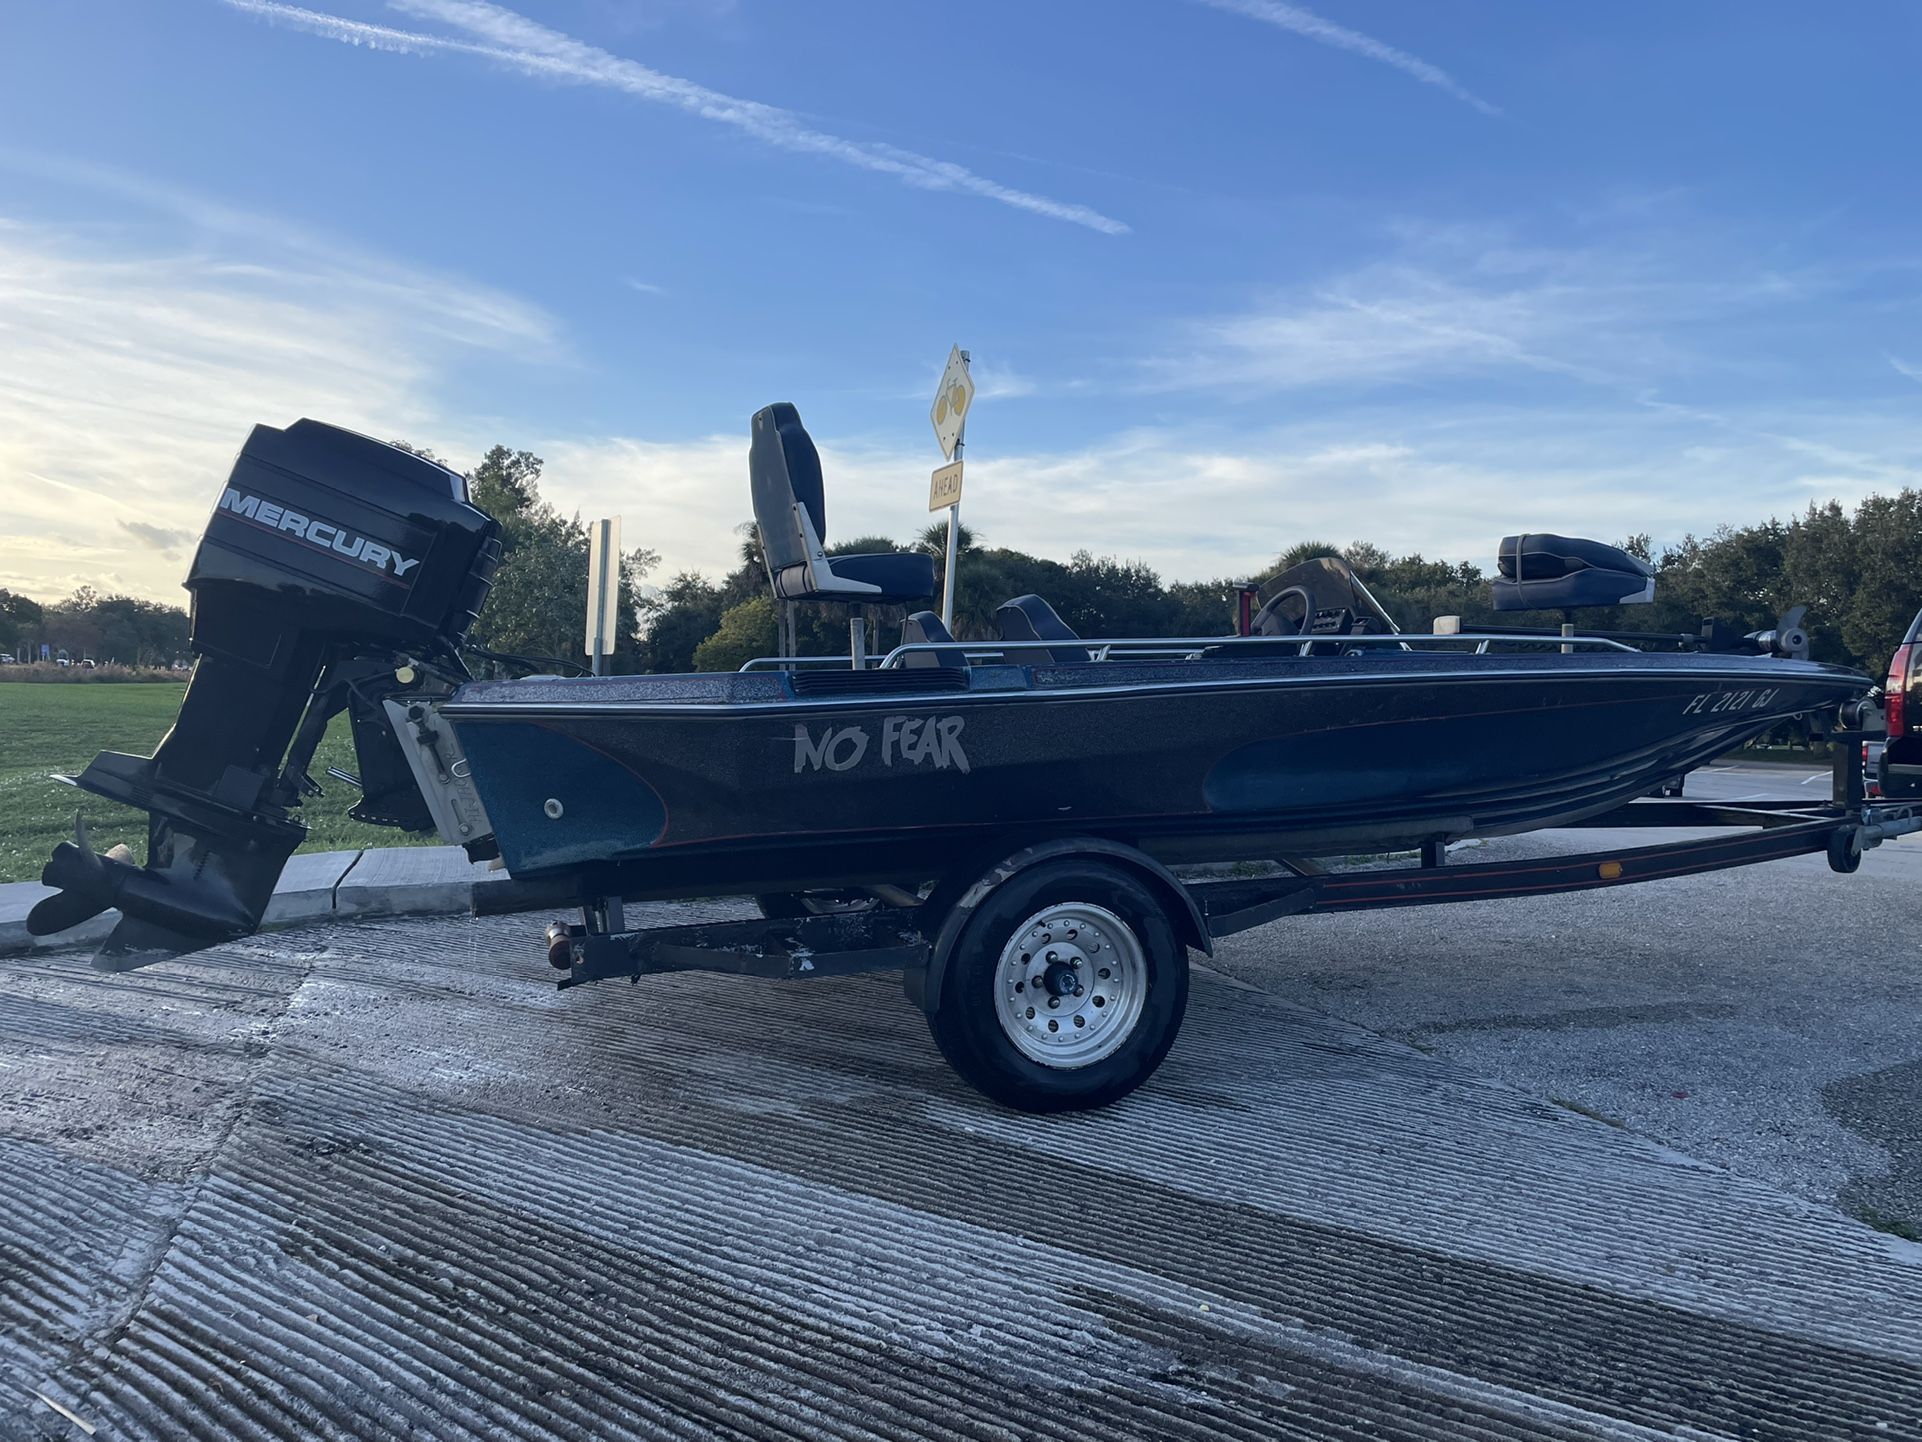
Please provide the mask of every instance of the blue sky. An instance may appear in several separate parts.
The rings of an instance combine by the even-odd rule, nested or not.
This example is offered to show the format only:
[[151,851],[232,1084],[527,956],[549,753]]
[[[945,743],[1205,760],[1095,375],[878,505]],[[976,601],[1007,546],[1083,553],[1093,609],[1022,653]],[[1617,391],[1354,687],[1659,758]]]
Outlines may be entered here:
[[1061,555],[1079,547],[1145,559],[1175,578],[1242,572],[1308,535],[1485,562],[1506,530],[1680,534],[1922,482],[1922,89],[1914,81],[1922,8],[1908,3],[1571,6],[1485,0],[1048,0],[784,0],[316,0],[11,0],[0,12],[0,584],[55,595],[80,582],[169,596],[232,452],[251,423],[312,415],[430,445],[464,464],[497,439],[543,453],[557,502],[625,518],[626,541],[660,550],[666,570],[728,566],[747,507],[746,418],[771,399],[796,401],[829,458],[830,536],[920,527],[935,450],[926,405],[951,342],[971,348],[982,393],[971,416],[967,517],[991,540]]

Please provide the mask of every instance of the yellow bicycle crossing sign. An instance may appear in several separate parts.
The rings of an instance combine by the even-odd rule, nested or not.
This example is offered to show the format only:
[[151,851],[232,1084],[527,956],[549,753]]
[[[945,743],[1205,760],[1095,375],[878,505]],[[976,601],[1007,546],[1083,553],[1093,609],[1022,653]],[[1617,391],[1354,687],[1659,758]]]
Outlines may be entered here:
[[966,416],[975,392],[975,387],[968,370],[968,356],[957,345],[952,349],[931,409],[931,420],[944,457],[952,459],[963,434]]

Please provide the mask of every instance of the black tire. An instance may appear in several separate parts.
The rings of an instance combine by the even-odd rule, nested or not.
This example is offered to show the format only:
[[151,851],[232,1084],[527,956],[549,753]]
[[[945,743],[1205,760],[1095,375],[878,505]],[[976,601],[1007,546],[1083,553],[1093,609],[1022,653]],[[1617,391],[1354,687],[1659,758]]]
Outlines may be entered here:
[[[1044,1113],[1097,1108],[1126,1096],[1155,1072],[1173,1045],[1185,1013],[1189,979],[1187,949],[1179,939],[1162,902],[1139,878],[1117,867],[1091,860],[1064,859],[1023,870],[994,890],[969,917],[950,954],[928,1025],[938,1048],[961,1077],[989,1098],[1022,1111]],[[1146,986],[1138,1016],[1112,1051],[1083,1065],[1049,1065],[1023,1052],[997,1013],[997,979],[1004,949],[1037,914],[1053,906],[1075,904],[1097,906],[1121,921],[1140,950]]]
[[1843,874],[1851,874],[1860,869],[1863,857],[1863,850],[1859,831],[1854,826],[1839,829],[1830,835],[1827,849],[1828,861],[1833,871]]

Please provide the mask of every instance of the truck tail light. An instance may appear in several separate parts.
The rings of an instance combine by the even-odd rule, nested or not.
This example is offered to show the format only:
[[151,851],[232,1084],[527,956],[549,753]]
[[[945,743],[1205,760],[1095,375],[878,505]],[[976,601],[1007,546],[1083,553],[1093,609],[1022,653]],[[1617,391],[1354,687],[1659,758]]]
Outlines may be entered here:
[[1911,725],[1922,725],[1922,714],[1911,717],[1907,714],[1912,708],[1922,713],[1922,707],[1911,708],[1908,693],[1911,682],[1911,667],[1921,646],[1905,644],[1896,649],[1891,660],[1886,685],[1886,721],[1888,734],[1892,738],[1903,736]]

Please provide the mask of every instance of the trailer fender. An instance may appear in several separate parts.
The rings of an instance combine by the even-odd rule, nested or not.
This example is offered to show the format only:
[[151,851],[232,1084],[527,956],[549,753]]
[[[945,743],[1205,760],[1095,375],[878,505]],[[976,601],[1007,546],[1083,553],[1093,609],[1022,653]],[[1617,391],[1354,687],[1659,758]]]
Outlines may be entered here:
[[971,880],[940,883],[923,905],[940,914],[939,930],[933,938],[927,967],[906,971],[903,984],[911,1000],[930,1015],[938,1006],[948,959],[972,915],[998,887],[1025,870],[1042,863],[1071,858],[1101,860],[1132,872],[1161,900],[1168,919],[1183,943],[1212,957],[1213,943],[1201,907],[1189,890],[1166,866],[1133,846],[1101,838],[1056,838],[1021,848],[975,874]]

